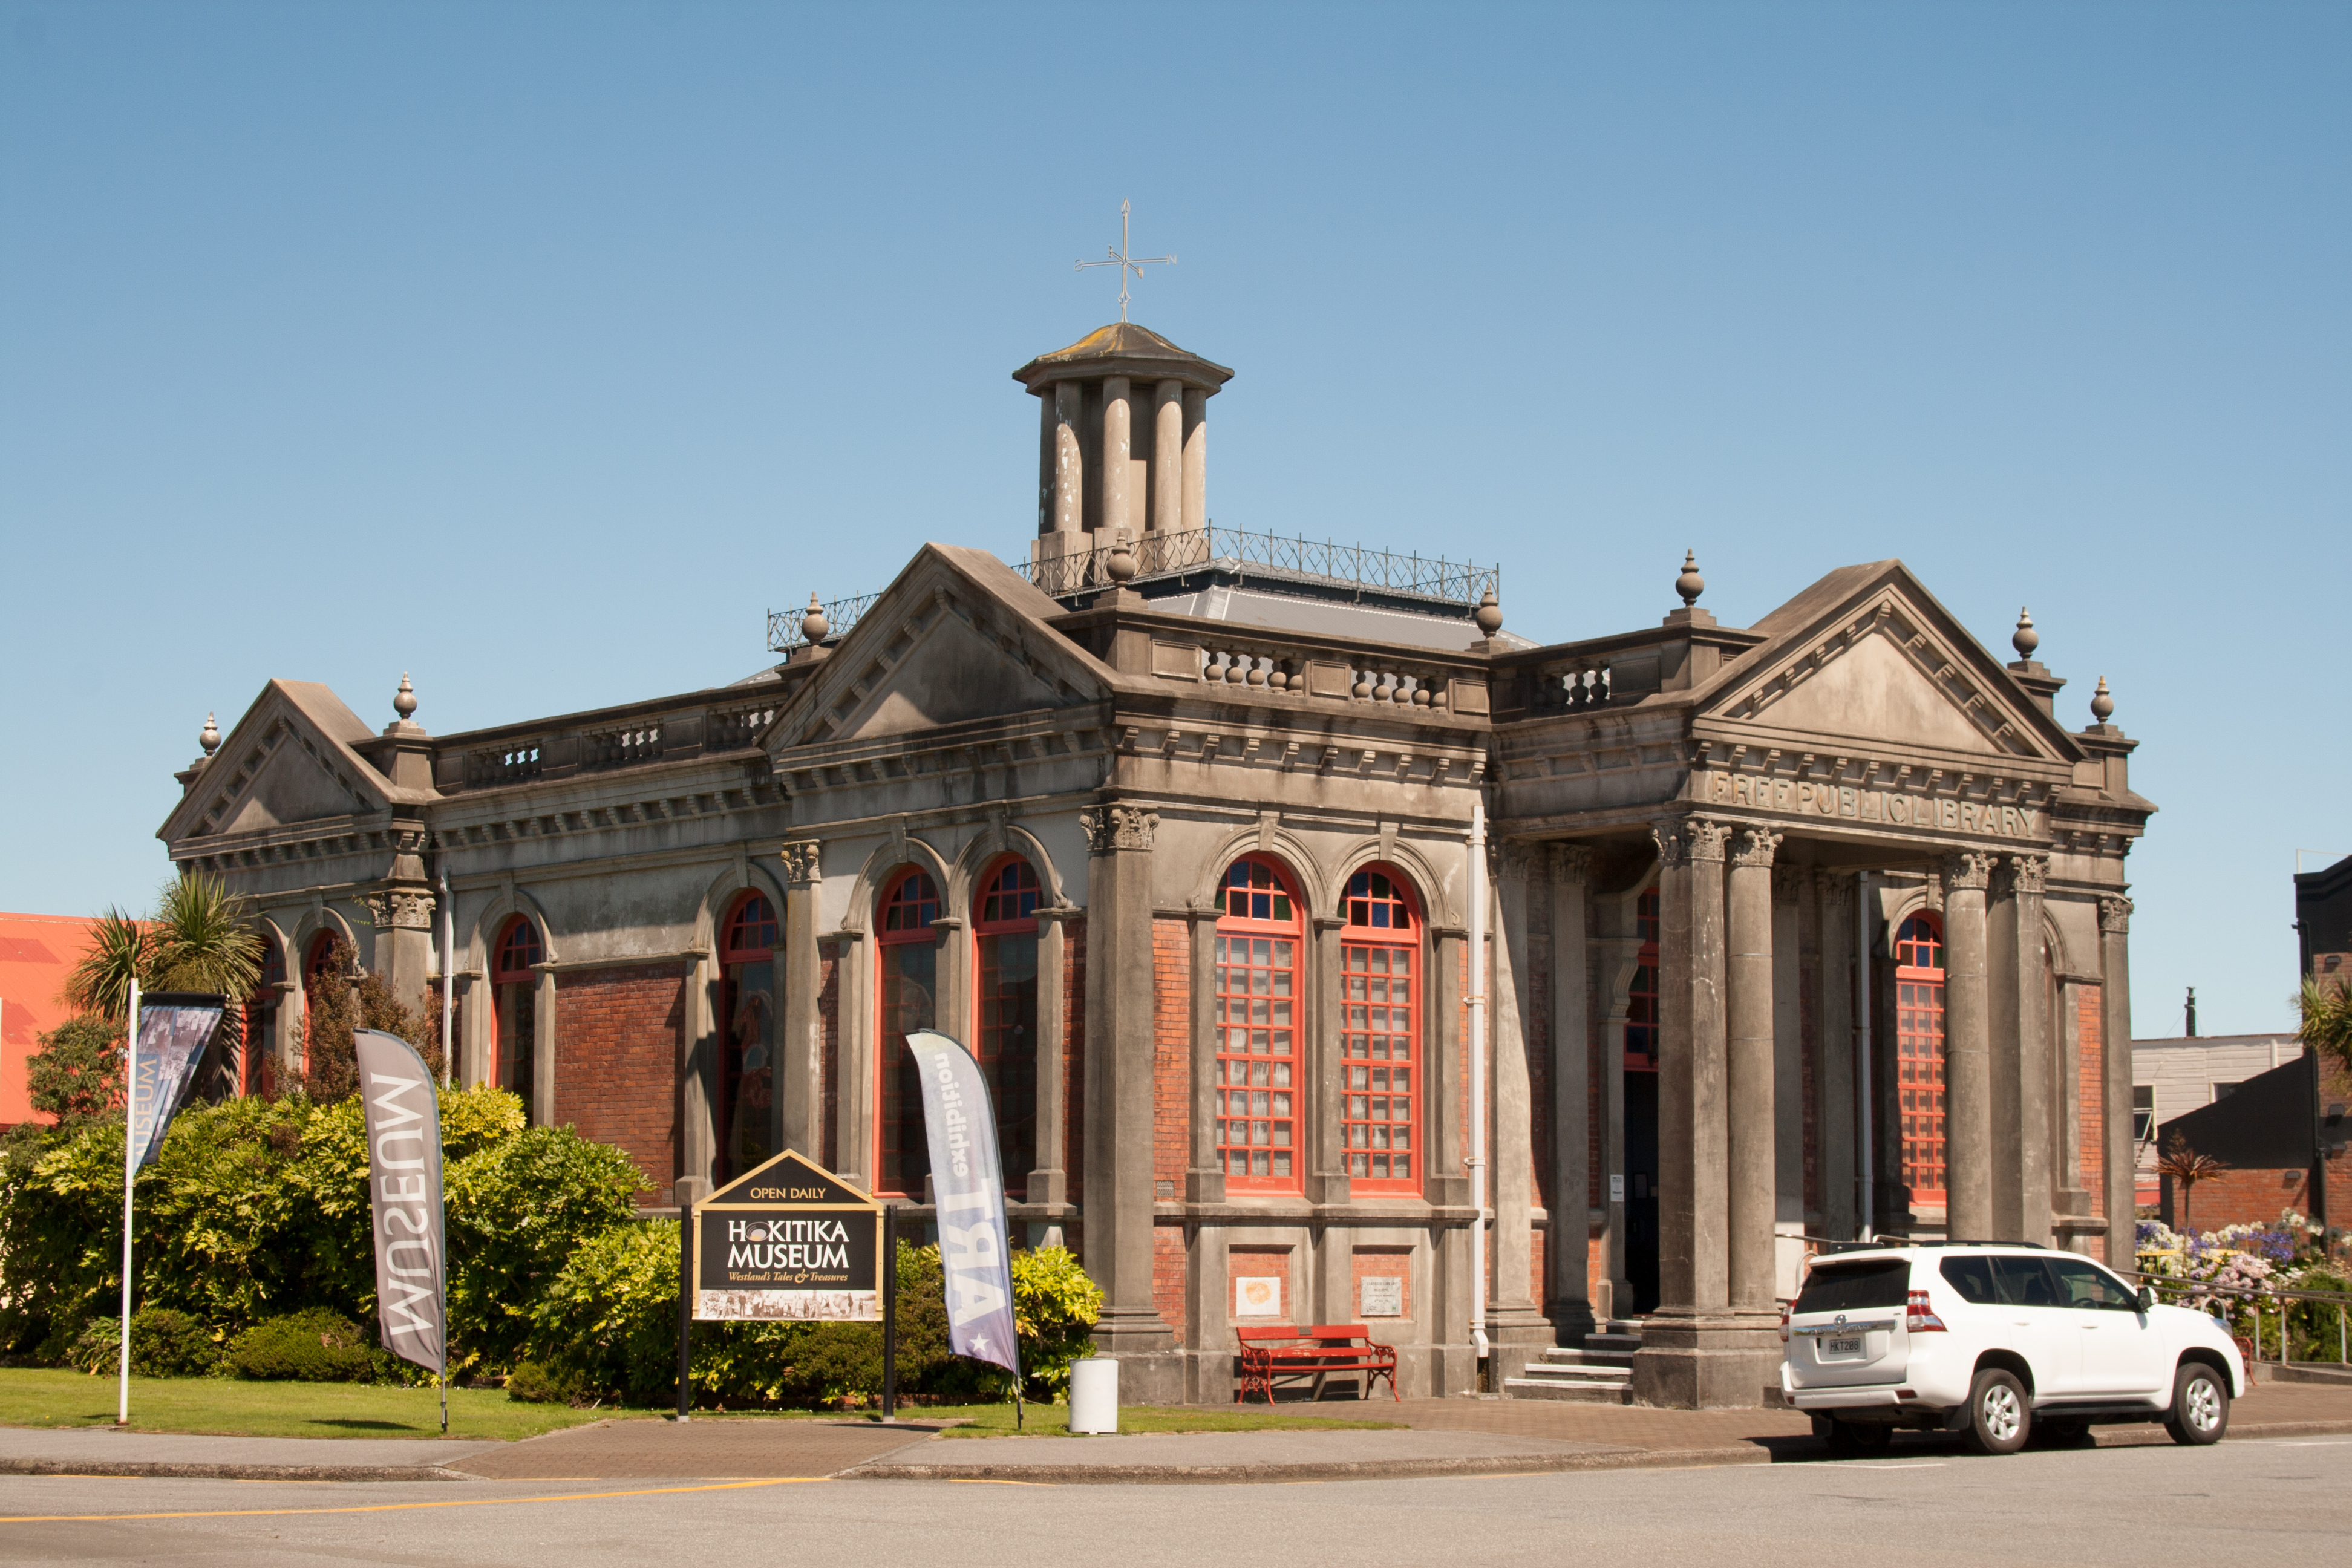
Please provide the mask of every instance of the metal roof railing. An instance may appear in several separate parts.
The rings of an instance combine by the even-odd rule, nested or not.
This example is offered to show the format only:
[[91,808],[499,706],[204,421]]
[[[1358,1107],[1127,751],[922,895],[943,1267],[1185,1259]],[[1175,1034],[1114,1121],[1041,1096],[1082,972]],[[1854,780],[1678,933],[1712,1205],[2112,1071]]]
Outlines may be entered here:
[[[1466,616],[1489,590],[1499,595],[1499,568],[1354,545],[1255,532],[1211,525],[1203,529],[1146,532],[1128,542],[1137,567],[1133,581],[1184,575],[1195,572],[1223,572],[1244,580],[1254,577],[1346,587],[1460,607]],[[1050,596],[1060,597],[1109,586],[1107,560],[1119,546],[1108,542],[1076,552],[1031,561],[1024,568],[1034,584]]]
[[[767,614],[767,646],[770,651],[785,652],[806,646],[808,640],[802,628],[808,611],[805,606],[790,610],[770,610]],[[834,640],[846,633],[880,596],[880,590],[868,594],[820,603],[828,624],[826,641]]]

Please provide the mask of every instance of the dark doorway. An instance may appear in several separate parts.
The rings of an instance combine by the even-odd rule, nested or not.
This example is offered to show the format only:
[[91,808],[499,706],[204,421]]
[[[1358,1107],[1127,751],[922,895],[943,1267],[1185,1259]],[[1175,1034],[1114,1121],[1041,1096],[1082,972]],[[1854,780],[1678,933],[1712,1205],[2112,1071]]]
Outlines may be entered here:
[[1625,1172],[1626,1271],[1633,1290],[1632,1313],[1652,1312],[1659,1305],[1658,1076],[1654,1071],[1627,1070],[1623,1076]]

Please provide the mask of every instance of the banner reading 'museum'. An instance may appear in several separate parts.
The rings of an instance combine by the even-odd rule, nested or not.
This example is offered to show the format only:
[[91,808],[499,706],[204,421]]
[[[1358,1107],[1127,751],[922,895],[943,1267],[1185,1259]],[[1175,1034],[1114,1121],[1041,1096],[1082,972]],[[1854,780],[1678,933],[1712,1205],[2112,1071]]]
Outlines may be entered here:
[[145,996],[140,1003],[129,1107],[130,1148],[135,1170],[146,1168],[160,1153],[165,1135],[194,1076],[194,1069],[223,1016],[226,1005],[219,995],[161,993]]
[[1013,1289],[996,1128],[986,1085],[972,1057],[950,1037],[920,1029],[905,1037],[919,1068],[952,1351],[1018,1373]]
[[787,1150],[693,1205],[695,1321],[784,1320],[881,1321],[882,1205],[797,1153]]
[[441,1141],[435,1081],[422,1057],[408,1043],[381,1030],[354,1030],[355,1062],[368,1146],[381,1344],[391,1352],[439,1373],[446,1369],[446,1262]]

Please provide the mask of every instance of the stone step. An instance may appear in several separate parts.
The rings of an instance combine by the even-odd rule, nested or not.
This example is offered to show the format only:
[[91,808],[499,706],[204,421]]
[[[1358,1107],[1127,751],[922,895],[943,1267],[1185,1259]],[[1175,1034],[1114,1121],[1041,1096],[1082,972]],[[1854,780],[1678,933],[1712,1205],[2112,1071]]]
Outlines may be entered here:
[[1554,1382],[1588,1382],[1621,1384],[1630,1381],[1632,1368],[1624,1366],[1566,1363],[1546,1361],[1528,1363],[1522,1373],[1523,1376]]
[[1631,1403],[1631,1389],[1618,1383],[1571,1382],[1545,1378],[1512,1378],[1505,1380],[1505,1397],[1523,1400],[1623,1405]]
[[1542,1363],[1556,1365],[1630,1369],[1633,1352],[1626,1352],[1591,1349],[1589,1345],[1583,1348],[1553,1347],[1546,1350],[1541,1359]]
[[1581,1347],[1589,1352],[1620,1353],[1629,1355],[1640,1349],[1643,1341],[1638,1333],[1587,1333]]

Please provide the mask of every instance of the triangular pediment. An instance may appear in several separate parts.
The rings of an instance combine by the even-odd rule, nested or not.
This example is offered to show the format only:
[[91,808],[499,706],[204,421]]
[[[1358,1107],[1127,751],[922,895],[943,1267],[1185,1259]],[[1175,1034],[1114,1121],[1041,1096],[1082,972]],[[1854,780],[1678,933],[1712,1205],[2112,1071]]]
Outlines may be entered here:
[[1768,639],[1736,659],[1694,696],[1701,717],[1734,723],[1763,745],[1820,749],[1841,747],[1868,755],[1903,751],[1946,758],[2071,763],[2081,755],[2076,743],[2006,669],[1896,561],[1834,573],[1756,626]]
[[992,555],[932,544],[925,548],[832,652],[779,718],[768,740],[772,753],[805,744],[886,738],[979,721],[1091,704],[1108,694],[1112,679],[1109,669],[1044,623],[1061,607]]
[[328,688],[315,683],[272,680],[234,726],[158,835],[170,844],[190,837],[262,833],[300,823],[375,814],[409,798],[413,792],[396,788],[352,747],[372,732]]

